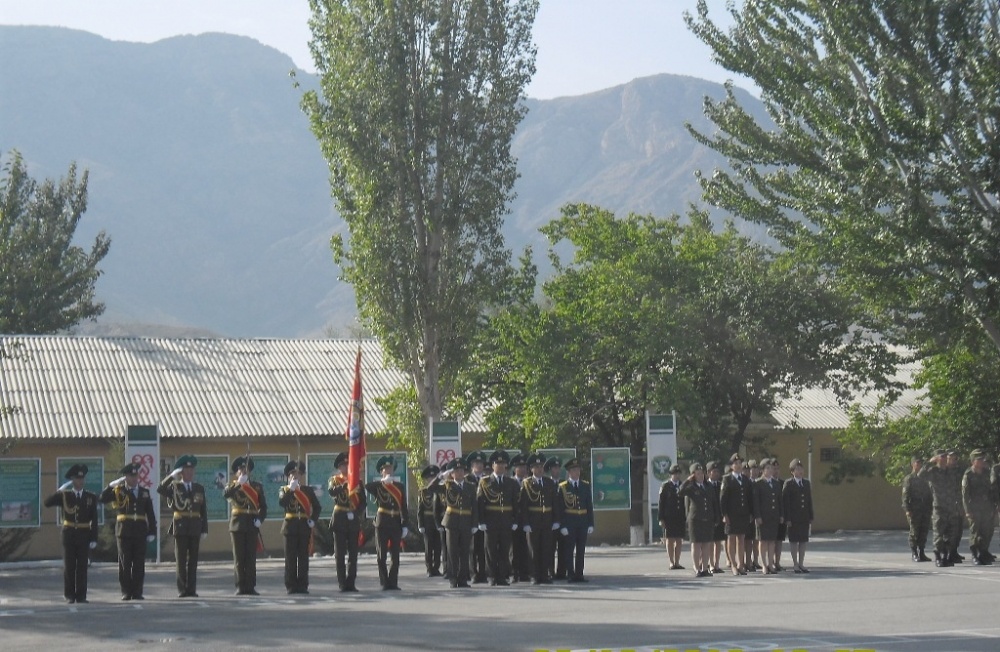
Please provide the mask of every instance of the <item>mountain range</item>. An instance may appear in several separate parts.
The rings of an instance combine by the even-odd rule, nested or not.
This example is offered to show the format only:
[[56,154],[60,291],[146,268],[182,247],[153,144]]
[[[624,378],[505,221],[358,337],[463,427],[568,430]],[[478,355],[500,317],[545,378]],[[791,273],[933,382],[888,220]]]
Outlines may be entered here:
[[[54,27],[0,26],[0,156],[20,150],[34,179],[63,177],[72,162],[89,171],[89,205],[76,234],[84,247],[103,229],[113,240],[96,292],[108,308],[98,322],[79,329],[88,333],[247,337],[305,337],[349,334],[355,327],[356,308],[352,288],[339,280],[329,245],[331,235],[346,229],[330,196],[326,164],[299,104],[303,90],[318,87],[318,78],[298,69],[291,80],[294,64],[287,55],[247,37],[219,34],[174,37],[149,44],[113,41],[86,32]],[[681,214],[701,196],[694,170],[710,171],[724,163],[715,153],[699,145],[685,130],[686,121],[703,131],[712,131],[702,112],[704,96],[723,97],[721,85],[689,77],[658,75],[582,96],[527,101],[528,111],[512,142],[520,174],[503,232],[514,254],[531,244],[543,270],[547,245],[537,229],[557,216],[566,202],[590,202],[621,213]],[[742,104],[762,113],[760,102],[737,88]],[[740,228],[758,238],[763,233],[745,223]]]

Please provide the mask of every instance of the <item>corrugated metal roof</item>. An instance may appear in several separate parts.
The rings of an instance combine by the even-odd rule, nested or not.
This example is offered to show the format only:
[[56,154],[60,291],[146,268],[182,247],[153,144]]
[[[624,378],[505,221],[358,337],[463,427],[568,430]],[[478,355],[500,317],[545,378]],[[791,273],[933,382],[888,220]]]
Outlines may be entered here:
[[[849,426],[849,412],[839,401],[832,391],[824,389],[806,389],[799,396],[783,400],[770,415],[774,420],[778,428],[813,429],[841,429]],[[906,384],[907,389],[903,390],[896,401],[883,409],[892,418],[899,418],[910,413],[911,408],[923,402],[923,392],[912,388],[914,377],[921,367],[919,362],[908,362],[899,366],[893,380]],[[871,392],[855,396],[852,401],[866,414],[872,414],[884,396],[882,392]]]
[[[3,348],[15,357],[0,359],[0,405],[18,408],[18,412],[0,420],[0,438],[95,438],[122,437],[128,425],[159,423],[162,437],[192,437],[205,438],[343,435],[352,388],[356,351],[361,348],[367,431],[374,434],[385,430],[385,415],[373,400],[408,382],[405,374],[385,366],[380,346],[376,340],[184,339],[48,336],[13,336],[2,338]],[[483,428],[475,419],[466,427]]]

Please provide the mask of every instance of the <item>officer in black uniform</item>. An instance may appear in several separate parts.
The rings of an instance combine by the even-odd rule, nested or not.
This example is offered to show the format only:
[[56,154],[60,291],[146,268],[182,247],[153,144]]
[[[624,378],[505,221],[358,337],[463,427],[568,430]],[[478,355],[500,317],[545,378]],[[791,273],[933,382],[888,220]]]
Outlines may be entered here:
[[578,458],[572,458],[564,465],[569,477],[559,484],[559,490],[557,494],[555,516],[561,527],[560,531],[565,541],[563,556],[563,564],[567,571],[569,582],[587,582],[584,572],[585,549],[588,535],[594,532],[594,516],[592,492],[590,483],[580,478],[581,467]]
[[156,517],[150,492],[144,487],[139,486],[139,472],[142,464],[132,462],[121,469],[122,476],[109,484],[100,496],[100,503],[110,503],[117,512],[115,532],[118,546],[119,580],[123,600],[143,600],[144,573],[146,552],[146,543],[156,540]]
[[452,588],[469,588],[470,570],[469,565],[472,533],[479,531],[477,525],[479,520],[476,483],[470,477],[466,479],[467,462],[459,457],[450,462],[447,477],[443,478],[439,477],[436,481],[443,481],[443,500],[445,507],[445,513],[442,521],[446,531],[449,560],[449,580]]
[[89,468],[83,464],[73,464],[65,475],[67,482],[60,486],[58,491],[45,499],[44,503],[46,507],[62,507],[62,537],[64,569],[64,597],[68,603],[87,603],[88,571],[88,551],[96,548],[98,535],[98,496],[84,488],[85,479]]
[[532,584],[551,584],[552,580],[548,574],[548,565],[552,555],[553,531],[560,529],[554,513],[558,488],[554,482],[543,474],[545,458],[536,452],[527,459],[532,474],[522,482],[518,510],[521,530],[529,535],[529,551],[531,556],[533,573]]
[[377,511],[375,521],[377,561],[381,586],[383,590],[398,590],[398,576],[401,542],[408,534],[408,509],[404,486],[393,475],[395,468],[394,457],[384,456],[377,461],[376,468],[382,475],[381,479],[366,484],[366,491],[373,496],[377,505]]
[[[512,532],[512,583],[531,581],[531,562],[527,534],[520,527],[521,519],[519,514],[518,519],[519,529]],[[523,454],[519,453],[512,457],[509,465],[512,470],[512,477],[519,489],[524,481],[528,476],[526,458]]]
[[[478,530],[473,534],[472,543],[472,554],[470,564],[473,584],[486,583],[488,579],[488,566],[486,561],[485,544],[485,531]],[[469,470],[469,480],[477,487],[482,479],[486,477],[485,466],[487,458],[482,451],[474,451],[468,455],[467,462]]]
[[[564,553],[566,545],[566,541],[560,530],[553,531],[553,558],[549,563],[549,568],[548,572],[549,576],[555,580],[563,580],[567,579],[567,572],[565,564]],[[562,482],[562,462],[558,457],[552,456],[547,459],[543,467],[544,473],[548,475],[557,486]]]
[[335,466],[339,472],[329,479],[328,493],[335,500],[330,525],[334,535],[334,544],[339,588],[341,592],[357,592],[356,586],[357,560],[361,529],[365,516],[367,501],[359,483],[352,491],[348,486],[348,474],[349,452],[341,452],[335,460]]
[[289,483],[279,489],[279,504],[285,511],[281,532],[284,537],[284,582],[288,594],[308,594],[310,547],[315,520],[319,517],[322,508],[314,489],[307,484],[302,484],[305,477],[306,468],[303,461],[290,461],[284,468],[284,473]]
[[176,580],[179,597],[197,597],[197,567],[201,540],[207,536],[208,528],[207,507],[205,489],[201,484],[193,481],[194,472],[198,462],[194,455],[184,455],[178,459],[174,469],[157,487],[157,492],[166,498],[168,509],[172,511],[172,521],[168,531],[173,536],[176,565]]
[[419,491],[418,504],[418,530],[423,535],[424,545],[425,568],[428,577],[434,577],[441,576],[442,542],[441,531],[444,527],[440,524],[444,514],[443,504],[440,499],[440,493],[438,486],[430,487],[430,481],[437,477],[441,471],[437,465],[429,465],[422,470],[420,476],[425,484]]
[[251,481],[249,475],[254,469],[253,458],[240,456],[233,461],[231,467],[232,473],[236,476],[224,489],[224,497],[230,502],[231,514],[229,529],[233,547],[236,595],[259,595],[255,588],[256,584],[256,557],[258,544],[260,540],[260,528],[267,515],[267,506],[262,483]]
[[491,454],[488,460],[494,472],[480,480],[477,494],[479,518],[479,530],[485,532],[486,555],[491,585],[508,586],[510,575],[510,552],[512,540],[512,533],[518,529],[517,515],[516,510],[520,487],[515,480],[507,476],[506,471],[510,456],[503,450],[497,450]]
[[677,570],[685,568],[680,564],[681,548],[686,526],[686,517],[684,497],[679,494],[682,469],[680,465],[675,463],[669,468],[670,478],[661,484],[658,501],[658,518],[663,534],[670,564],[668,569]]

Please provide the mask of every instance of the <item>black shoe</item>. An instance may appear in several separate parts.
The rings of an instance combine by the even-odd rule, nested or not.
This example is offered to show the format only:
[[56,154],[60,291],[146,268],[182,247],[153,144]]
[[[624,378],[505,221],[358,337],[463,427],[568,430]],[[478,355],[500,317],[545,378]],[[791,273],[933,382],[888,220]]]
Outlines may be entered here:
[[77,602],[75,598],[66,598],[65,601],[69,604],[73,604]]
[[911,550],[911,559],[914,563],[919,561],[919,555],[916,547],[912,547]]
[[683,570],[684,568],[682,565],[678,564],[673,564],[669,566],[669,570]]
[[144,596],[140,595],[135,595],[130,599],[135,600],[143,600],[145,599]]
[[711,577],[712,573],[707,570],[703,570],[705,571],[699,571],[695,574],[697,578],[707,577]]
[[457,588],[471,588],[471,585],[467,582],[461,582],[457,584]]
[[560,573],[562,574],[557,574],[553,576],[554,581],[555,580],[566,580],[568,576],[564,573]]
[[85,604],[89,602],[88,599],[84,598],[80,598],[76,599],[77,604],[78,603]]
[[532,579],[531,582],[532,585],[538,585],[542,584],[542,580]]
[[261,595],[255,589],[251,589],[247,594],[250,595],[257,596]]
[[929,562],[932,560],[926,556],[924,548],[918,548],[918,561],[923,562]]
[[577,577],[573,576],[569,576],[567,580],[568,583],[575,583],[580,581]]
[[549,585],[553,584],[553,580],[551,579],[545,579],[541,580],[542,585],[543,584]]
[[495,582],[496,587],[497,586],[510,586],[510,582],[506,580],[499,580]]
[[589,583],[589,580],[582,576],[577,576],[575,580],[576,582],[585,583]]
[[129,595],[122,595],[121,600],[124,601],[128,601],[132,599],[133,598]]
[[189,593],[188,591],[187,597],[198,598],[199,596],[196,592],[192,591],[190,591]]

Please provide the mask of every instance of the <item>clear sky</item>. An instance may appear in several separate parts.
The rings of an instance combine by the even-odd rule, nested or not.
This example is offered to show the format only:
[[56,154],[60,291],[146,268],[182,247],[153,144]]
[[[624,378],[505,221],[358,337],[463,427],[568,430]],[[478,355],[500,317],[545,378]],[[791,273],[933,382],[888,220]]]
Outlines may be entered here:
[[[582,94],[618,85],[639,77],[662,73],[683,74],[721,82],[732,76],[711,62],[710,51],[687,30],[682,18],[684,10],[693,12],[697,0],[542,0],[533,35],[538,46],[537,71],[527,95],[540,99]],[[307,46],[309,9],[307,0],[0,0],[0,24],[63,26],[87,31],[115,40],[150,42],[174,35],[219,32],[248,36],[288,54],[299,68],[314,72]],[[710,14],[717,21],[725,22],[725,0],[709,0]]]

